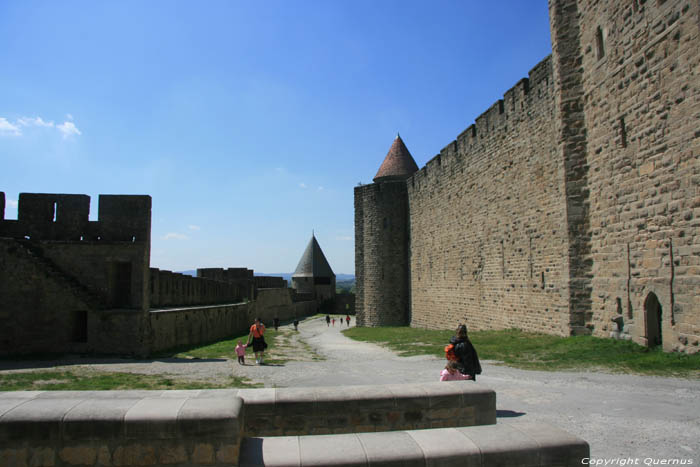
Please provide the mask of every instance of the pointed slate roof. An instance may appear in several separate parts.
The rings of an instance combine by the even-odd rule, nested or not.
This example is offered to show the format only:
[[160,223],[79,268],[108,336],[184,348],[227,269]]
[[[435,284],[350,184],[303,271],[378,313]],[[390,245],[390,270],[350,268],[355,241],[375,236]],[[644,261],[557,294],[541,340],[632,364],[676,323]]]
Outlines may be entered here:
[[373,180],[376,182],[387,180],[398,180],[405,179],[418,170],[417,164],[408,150],[401,138],[398,133],[388,153]]
[[312,237],[303,254],[292,277],[335,277],[335,276],[318,243],[314,235],[312,233]]

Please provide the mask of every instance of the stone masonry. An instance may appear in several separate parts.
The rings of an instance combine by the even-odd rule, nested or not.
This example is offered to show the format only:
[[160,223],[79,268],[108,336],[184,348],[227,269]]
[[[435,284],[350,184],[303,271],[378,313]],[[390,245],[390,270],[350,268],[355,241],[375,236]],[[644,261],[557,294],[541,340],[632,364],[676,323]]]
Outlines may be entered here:
[[641,344],[690,353],[700,350],[700,139],[700,52],[700,4],[688,1],[611,1],[549,0],[552,53],[425,166],[392,183],[389,196],[387,179],[355,188],[356,267],[358,323],[364,325],[409,324],[416,327],[451,328],[464,321],[472,329],[517,328],[560,335],[583,334],[630,339]]

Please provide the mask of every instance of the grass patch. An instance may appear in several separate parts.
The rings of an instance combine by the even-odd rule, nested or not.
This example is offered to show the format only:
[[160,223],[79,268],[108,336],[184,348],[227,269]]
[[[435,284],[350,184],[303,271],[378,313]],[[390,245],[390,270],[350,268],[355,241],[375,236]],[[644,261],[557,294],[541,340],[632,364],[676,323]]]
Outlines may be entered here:
[[156,390],[179,389],[214,389],[244,387],[259,387],[261,385],[250,383],[246,378],[232,377],[226,383],[218,384],[200,381],[188,381],[157,375],[147,375],[131,373],[111,372],[48,371],[32,372],[10,373],[0,374],[0,390],[5,391],[36,390],[122,390],[137,389]]
[[[590,336],[562,337],[525,332],[512,329],[497,331],[470,331],[469,336],[481,359],[496,360],[517,368],[544,370],[587,369],[600,369],[605,371],[691,378],[700,378],[700,353],[693,355],[663,352],[660,348],[650,349],[631,342],[600,338]],[[405,327],[360,328],[356,327],[342,331],[347,336],[354,339],[383,345],[403,356],[418,355],[433,355],[444,359],[444,348],[454,332],[449,330],[429,330]]]
[[[201,346],[197,346],[185,348],[180,348],[173,352],[168,353],[167,356],[178,358],[222,359],[236,360],[237,356],[235,352],[236,345],[240,341],[244,344],[247,342],[248,334],[243,335]],[[288,339],[287,334],[292,332],[281,328],[276,332],[272,327],[266,329],[264,337],[268,347],[265,351],[265,362],[272,364],[283,364],[288,361],[280,351],[284,344]],[[254,354],[251,345],[246,352],[246,361],[250,359],[254,360]]]

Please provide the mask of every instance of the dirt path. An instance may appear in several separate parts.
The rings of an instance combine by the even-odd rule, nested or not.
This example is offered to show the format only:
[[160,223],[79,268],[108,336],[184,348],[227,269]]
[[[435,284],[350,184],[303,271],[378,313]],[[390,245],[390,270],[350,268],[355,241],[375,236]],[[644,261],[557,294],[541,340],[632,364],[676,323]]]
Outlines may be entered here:
[[[548,372],[520,370],[482,362],[484,370],[477,383],[494,389],[497,394],[498,417],[514,422],[538,420],[557,426],[588,441],[594,458],[603,459],[631,458],[639,460],[637,466],[662,459],[693,459],[693,465],[700,465],[700,381],[666,378],[579,372]],[[302,321],[297,334],[290,325],[281,327],[282,342],[277,342],[277,349],[293,360],[280,365],[239,365],[234,361],[214,359],[208,360],[165,359],[142,361],[112,359],[33,362],[35,368],[73,367],[86,370],[113,371],[168,375],[183,378],[223,383],[232,373],[263,383],[267,387],[333,386],[436,381],[443,366],[443,360],[428,356],[399,357],[381,346],[349,340],[340,331],[346,327],[327,327],[322,317]],[[30,362],[15,362],[14,371],[27,371]],[[2,371],[12,371],[12,362],[0,362]],[[247,360],[255,362],[250,352]]]

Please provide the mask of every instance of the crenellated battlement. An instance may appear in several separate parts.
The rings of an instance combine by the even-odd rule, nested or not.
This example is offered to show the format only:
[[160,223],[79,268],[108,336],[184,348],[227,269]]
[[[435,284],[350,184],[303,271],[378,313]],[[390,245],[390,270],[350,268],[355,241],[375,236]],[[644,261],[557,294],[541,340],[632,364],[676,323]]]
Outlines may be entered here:
[[151,211],[151,197],[147,195],[99,195],[98,221],[89,221],[90,205],[90,197],[82,194],[64,194],[20,193],[18,203],[18,220],[9,220],[4,217],[5,196],[2,192],[0,207],[0,236],[35,240],[76,241],[86,241],[150,243]]
[[477,159],[488,155],[490,142],[508,138],[510,134],[520,130],[517,126],[525,124],[544,112],[553,112],[553,78],[552,57],[548,56],[529,71],[528,77],[522,79],[504,93],[503,98],[498,100],[475,119],[474,123],[470,125],[411,177],[409,184],[410,189],[419,189],[429,181],[439,181],[436,176],[447,169],[465,169]]

